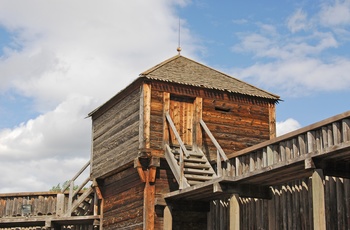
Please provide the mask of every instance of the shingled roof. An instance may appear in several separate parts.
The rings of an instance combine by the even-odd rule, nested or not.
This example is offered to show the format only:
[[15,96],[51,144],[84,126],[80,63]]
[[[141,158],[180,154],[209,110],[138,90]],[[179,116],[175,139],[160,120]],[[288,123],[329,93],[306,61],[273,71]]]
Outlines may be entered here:
[[149,79],[175,83],[199,87],[224,91],[269,99],[275,100],[279,100],[279,96],[268,92],[218,71],[207,66],[185,57],[179,54],[141,73],[140,76]]

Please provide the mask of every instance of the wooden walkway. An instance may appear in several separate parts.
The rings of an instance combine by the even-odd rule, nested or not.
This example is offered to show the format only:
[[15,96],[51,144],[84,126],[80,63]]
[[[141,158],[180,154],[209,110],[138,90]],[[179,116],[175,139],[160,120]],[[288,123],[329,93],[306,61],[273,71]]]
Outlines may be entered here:
[[84,230],[91,230],[100,225],[102,196],[97,184],[93,183],[89,187],[90,177],[86,178],[85,180],[77,189],[73,190],[74,186],[74,181],[89,167],[90,163],[89,161],[69,182],[60,192],[30,192],[16,193],[0,194],[0,229],[9,229],[14,227],[19,228],[28,227],[38,229],[67,229],[73,228]]
[[188,200],[201,200],[205,201],[210,200],[227,198],[237,193],[241,197],[271,198],[271,191],[269,187],[308,177],[312,175],[315,170],[322,169],[324,175],[346,178],[350,178],[350,111],[341,114],[327,119],[276,138],[228,155],[229,160],[222,163],[222,176],[211,181],[168,193],[163,196],[164,199],[173,200],[181,199]]
[[[215,169],[218,176],[211,180],[162,195],[155,203],[166,206],[170,202],[181,200],[185,202],[189,200],[197,202],[231,198],[230,205],[235,208],[237,201],[231,197],[236,196],[240,199],[247,197],[269,199],[274,195],[271,187],[285,184],[295,180],[312,177],[312,191],[322,191],[322,181],[317,176],[320,171],[323,175],[345,178],[350,178],[350,111],[344,113],[303,128],[279,137],[231,154],[227,155],[227,160],[222,159],[221,166]],[[61,192],[0,194],[0,229],[6,229],[12,227],[30,227],[37,226],[41,228],[64,229],[73,226],[82,229],[93,229],[101,224],[103,198],[99,189],[96,184],[86,189],[81,190],[91,178],[87,178],[83,184],[76,190],[65,188]],[[70,181],[70,188],[74,188],[74,180],[89,166],[88,162]],[[319,210],[322,204],[318,207],[317,194],[312,196],[315,211]],[[325,220],[319,220],[316,212],[313,218],[314,223],[320,223]],[[238,222],[229,220],[234,224]]]

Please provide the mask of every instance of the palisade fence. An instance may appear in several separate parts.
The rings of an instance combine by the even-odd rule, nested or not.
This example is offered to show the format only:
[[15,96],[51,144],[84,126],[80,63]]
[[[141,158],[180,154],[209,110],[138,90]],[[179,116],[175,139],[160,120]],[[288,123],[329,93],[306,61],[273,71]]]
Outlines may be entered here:
[[[313,230],[313,212],[311,184],[311,178],[306,178],[298,180],[282,185],[270,187],[273,195],[271,200],[240,197],[240,213],[241,229],[298,229]],[[346,179],[337,177],[330,177],[326,176],[324,182],[326,204],[326,217],[327,229],[337,230],[350,229],[350,179]],[[208,216],[208,229],[217,230],[227,229],[229,221],[229,200],[216,200],[211,203],[211,210]]]

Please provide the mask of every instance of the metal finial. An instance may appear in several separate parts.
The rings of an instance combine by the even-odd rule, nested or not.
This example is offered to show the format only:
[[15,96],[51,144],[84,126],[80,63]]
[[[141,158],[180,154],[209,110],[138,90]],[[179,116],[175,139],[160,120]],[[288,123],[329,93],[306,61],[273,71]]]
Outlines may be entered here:
[[181,37],[180,36],[181,34],[180,27],[181,29],[180,24],[180,19],[179,17],[178,28],[178,44],[177,51],[180,55],[181,49],[182,51],[180,43],[181,41]]
[[181,47],[179,47],[178,46],[177,51],[180,55],[181,49],[182,51]]

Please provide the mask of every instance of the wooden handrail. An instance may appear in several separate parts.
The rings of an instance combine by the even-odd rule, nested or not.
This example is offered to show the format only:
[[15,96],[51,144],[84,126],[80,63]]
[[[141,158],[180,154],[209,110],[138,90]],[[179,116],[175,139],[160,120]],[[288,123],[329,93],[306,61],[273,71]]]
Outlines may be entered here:
[[80,170],[70,181],[69,179],[69,183],[68,183],[63,187],[61,191],[62,193],[70,186],[71,182],[76,180],[85,170],[90,164],[90,159]]
[[215,138],[212,134],[211,132],[203,120],[201,118],[200,123],[201,125],[204,130],[207,134],[211,140],[212,142],[215,146],[219,154],[220,154],[224,161],[228,161],[228,159],[225,153]]
[[61,193],[65,192],[69,187],[69,194],[67,207],[67,211],[65,215],[65,216],[70,217],[71,215],[71,213],[74,209],[76,204],[72,204],[74,203],[74,198],[84,187],[91,179],[89,175],[80,186],[75,190],[74,189],[74,183],[77,178],[87,169],[90,164],[90,161],[88,161],[79,171],[72,179],[68,181],[70,183],[68,183],[62,188]]
[[188,158],[190,156],[180,136],[176,129],[176,128],[168,112],[166,114],[166,118],[176,138],[179,143],[180,147],[183,151],[186,157]]
[[[179,189],[183,189],[184,188],[189,187],[187,180],[184,175],[184,167],[179,166],[173,155],[172,155],[170,146],[167,143],[166,145],[165,156],[168,163],[179,185]],[[182,165],[184,166],[183,162]],[[181,150],[179,151],[182,152]],[[183,153],[179,153],[181,154]],[[181,163],[180,164],[181,166]]]

